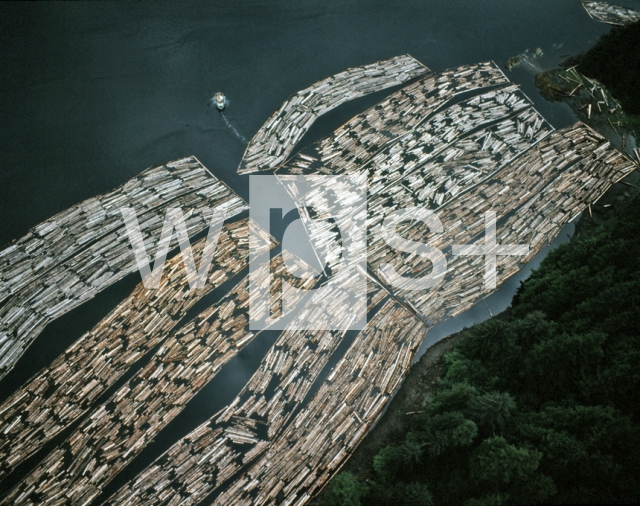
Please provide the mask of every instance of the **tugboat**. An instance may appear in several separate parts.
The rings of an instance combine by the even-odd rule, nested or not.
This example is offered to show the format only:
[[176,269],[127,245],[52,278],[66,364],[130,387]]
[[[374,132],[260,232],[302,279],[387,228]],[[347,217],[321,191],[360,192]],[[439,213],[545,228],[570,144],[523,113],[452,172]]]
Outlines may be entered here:
[[226,104],[226,98],[223,93],[219,92],[217,92],[214,97],[212,101],[213,101],[217,109],[221,111],[225,108]]

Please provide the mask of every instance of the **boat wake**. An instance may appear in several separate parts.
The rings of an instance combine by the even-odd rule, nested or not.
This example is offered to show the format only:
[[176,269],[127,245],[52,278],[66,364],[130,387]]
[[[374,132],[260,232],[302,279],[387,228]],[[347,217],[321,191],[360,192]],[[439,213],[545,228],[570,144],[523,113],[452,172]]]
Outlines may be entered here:
[[248,143],[245,137],[239,133],[237,129],[228,121],[224,113],[220,111],[220,114],[224,121],[226,125],[239,140],[246,144]]

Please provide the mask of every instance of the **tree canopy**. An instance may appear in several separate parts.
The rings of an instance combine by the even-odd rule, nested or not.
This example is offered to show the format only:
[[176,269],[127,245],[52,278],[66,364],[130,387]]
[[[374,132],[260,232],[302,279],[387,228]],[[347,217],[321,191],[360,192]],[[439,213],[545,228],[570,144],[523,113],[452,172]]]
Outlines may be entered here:
[[640,114],[640,97],[638,93],[640,78],[640,21],[624,27],[615,27],[607,34],[603,35],[596,45],[586,52],[579,65],[579,69],[583,74],[596,79],[606,86],[620,102],[627,113],[636,115]]
[[[552,251],[518,290],[509,311],[465,330],[462,340],[444,359],[444,370],[435,396],[426,405],[423,413],[415,415],[403,443],[385,447],[372,462],[375,478],[363,486],[362,504],[380,505],[403,504],[465,505],[591,503],[627,503],[640,501],[640,409],[637,401],[640,381],[640,205],[637,198],[626,205],[613,206],[606,221]],[[329,487],[333,495],[342,481],[335,479]],[[359,504],[345,501],[330,504]]]

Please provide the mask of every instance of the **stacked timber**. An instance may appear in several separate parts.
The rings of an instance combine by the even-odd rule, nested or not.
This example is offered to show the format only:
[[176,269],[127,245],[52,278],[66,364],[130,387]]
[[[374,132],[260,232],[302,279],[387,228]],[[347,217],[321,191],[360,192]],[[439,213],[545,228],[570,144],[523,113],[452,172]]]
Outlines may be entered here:
[[380,103],[352,119],[329,136],[315,143],[292,158],[279,172],[293,174],[315,173],[340,174],[358,171],[361,167],[370,162],[374,155],[386,148],[401,136],[416,129],[419,125],[429,120],[432,114],[452,101],[459,94],[510,83],[501,70],[494,62],[476,64],[463,66],[437,74],[431,73],[391,95]]
[[581,1],[582,5],[591,18],[597,21],[613,25],[621,26],[634,23],[640,21],[640,11],[633,9],[617,6],[605,2]]
[[[460,197],[434,209],[444,228],[444,234],[425,234],[424,229],[411,224],[401,225],[396,230],[407,239],[430,244],[449,255],[447,273],[441,284],[429,290],[417,291],[395,289],[393,294],[424,317],[429,324],[434,324],[465,310],[489,294],[482,285],[486,259],[482,256],[451,256],[452,245],[484,244],[485,232],[484,213],[490,211],[495,212],[497,217],[497,244],[526,244],[530,250],[527,256],[500,256],[496,273],[498,285],[516,272],[555,237],[563,226],[600,198],[609,187],[627,175],[637,167],[634,163],[612,147],[607,140],[584,124],[577,124],[547,136],[541,142],[495,174],[487,181],[470,189]],[[419,277],[431,271],[431,263],[418,256],[401,256],[380,238],[379,225],[370,227],[370,245],[367,258],[370,271],[379,275],[386,282],[379,269],[382,264],[391,263],[400,275]],[[422,205],[417,196],[405,187],[401,187],[393,198],[397,206]]]
[[166,211],[169,207],[180,207],[185,215],[185,223],[190,236],[210,225],[213,210],[225,211],[228,217],[247,209],[247,204],[227,186],[216,178],[193,156],[172,163],[148,169],[112,192],[88,200],[43,223],[0,253],[0,294],[4,302],[0,310],[0,379],[11,369],[25,350],[49,322],[85,302],[107,287],[137,269],[121,212],[123,208],[135,209],[148,254],[154,255]]
[[[523,113],[533,114],[533,109],[525,96],[519,92],[514,85],[478,95],[453,105],[437,113],[413,129],[390,141],[365,164],[358,171],[367,170],[369,196],[375,196],[386,189],[397,186],[399,179],[405,174],[413,172],[426,163],[434,159],[453,143],[470,135],[473,131],[490,128],[500,122]],[[462,152],[450,151],[447,157],[437,161],[446,162]],[[540,119],[540,126],[546,126],[542,129],[548,132],[550,128]]]
[[[384,217],[391,212],[414,207],[435,211],[451,201],[463,201],[462,195],[506,168],[521,155],[531,149],[551,133],[552,129],[533,108],[528,107],[516,115],[507,118],[494,125],[473,131],[470,135],[455,139],[433,149],[409,170],[399,164],[388,170],[373,170],[369,172],[368,224],[370,239],[369,256],[376,254],[376,240]],[[388,180],[396,182],[386,185]]]
[[[234,401],[219,415],[206,422],[179,441],[137,478],[118,491],[108,502],[115,504],[169,504],[177,494],[187,504],[196,504],[238,472],[260,457],[282,434],[303,407],[313,385],[317,382],[331,357],[344,338],[345,331],[315,330],[291,330],[313,322],[319,327],[323,327],[322,319],[326,318],[325,301],[318,298],[310,301],[298,316],[281,335],[261,363],[258,369]],[[336,295],[335,324],[347,323],[357,315],[343,309],[349,306],[349,283],[344,283],[345,289]],[[369,308],[379,305],[387,296],[378,286],[369,285]]]
[[[551,133],[552,129],[533,109],[527,109],[517,116],[506,119],[494,126],[477,131],[466,137],[447,146],[415,170],[401,177],[398,184],[417,194],[417,199],[422,207],[434,209],[455,198],[460,194],[487,178],[501,167],[505,166],[522,153]],[[387,196],[384,191],[376,195],[372,195],[368,204],[371,208],[390,205],[393,209],[398,209],[393,195]]]
[[[453,199],[489,178],[551,133],[552,128],[535,110],[525,96],[514,87],[510,86],[480,94],[441,110],[402,135],[387,141],[384,149],[379,150],[363,165],[344,174],[354,187],[367,185],[368,198],[366,204],[367,228],[374,230],[368,234],[375,239],[383,219],[389,212],[413,206],[434,209]],[[329,266],[334,270],[341,261],[339,234],[346,233],[348,237],[363,226],[356,216],[361,207],[353,211],[349,205],[354,198],[348,184],[337,180],[334,185],[344,184],[328,195],[322,177],[316,185],[311,179],[308,193],[297,197],[296,203],[306,217],[308,206],[314,209],[316,220],[305,219],[312,244],[319,250],[324,250]],[[291,195],[295,195],[294,184],[283,175],[280,179]],[[328,220],[331,216],[337,218],[342,229],[339,233]],[[282,172],[286,172],[290,165],[282,167]]]
[[[249,281],[246,277],[224,297],[168,338],[146,366],[120,388],[88,417],[68,438],[66,443],[52,451],[41,464],[3,499],[4,504],[27,504],[39,502],[86,504],[97,497],[105,485],[123,469],[185,406],[219,371],[232,358],[254,338],[255,334],[247,330],[249,305],[256,299],[270,299],[266,294],[248,290]],[[309,267],[300,262],[300,272],[291,272],[285,268],[285,256],[292,255],[285,251],[259,272],[257,286],[264,291],[272,290],[268,281],[271,276],[284,277],[289,284],[298,288],[310,289],[316,281],[312,278],[298,278],[298,274],[308,272]],[[289,270],[295,262],[291,259],[286,259]],[[92,382],[85,388],[92,388]]]
[[292,96],[267,120],[248,145],[238,169],[239,174],[243,174],[275,168],[285,161],[297,143],[308,130],[318,117],[350,100],[400,84],[428,72],[426,67],[408,54],[368,65],[352,68],[318,82]]
[[313,397],[291,422],[281,436],[269,446],[259,458],[216,499],[215,504],[249,504],[256,505],[273,504],[279,495],[283,504],[304,504],[320,490],[340,468],[382,413],[384,407],[401,382],[409,367],[416,351],[426,334],[426,327],[395,301],[389,300],[356,338],[344,356],[332,369]]
[[[249,222],[245,219],[224,226],[219,237],[207,282],[202,290],[190,290],[180,254],[167,261],[159,287],[152,290],[146,289],[141,282],[128,298],[121,303],[90,331],[83,335],[63,354],[5,401],[0,407],[0,476],[5,476],[17,465],[36,452],[49,440],[88,411],[96,399],[118,380],[134,363],[164,339],[192,306],[205,295],[236,275],[248,265],[249,251]],[[205,242],[204,238],[193,245],[194,257],[199,259]]]

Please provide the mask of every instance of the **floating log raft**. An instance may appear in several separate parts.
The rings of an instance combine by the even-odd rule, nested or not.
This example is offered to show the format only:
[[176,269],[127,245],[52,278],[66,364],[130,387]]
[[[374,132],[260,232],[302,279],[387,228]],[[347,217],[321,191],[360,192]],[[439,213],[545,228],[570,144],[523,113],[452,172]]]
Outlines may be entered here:
[[[108,502],[115,504],[169,504],[177,492],[187,504],[196,504],[229,478],[262,455],[272,442],[277,441],[289,423],[298,413],[311,389],[344,337],[344,331],[300,330],[287,330],[281,335],[261,363],[259,368],[236,399],[218,416],[203,424],[177,443],[137,478],[118,491]],[[295,328],[306,322],[326,318],[325,300],[311,300],[290,327]],[[347,284],[346,289],[336,295],[335,319],[347,322],[356,315],[345,310],[352,295]],[[369,285],[369,308],[377,307],[386,296],[385,292],[375,285]]]
[[[453,244],[484,244],[486,211],[496,212],[497,244],[528,244],[528,256],[503,257],[491,269],[499,286],[557,234],[561,227],[637,166],[582,123],[556,133],[493,63],[428,74],[394,95],[380,107],[373,108],[290,160],[277,173],[345,174],[350,182],[368,186],[369,205],[337,211],[320,184],[295,197],[317,252],[329,248],[329,268],[343,277],[364,269],[370,281],[369,307],[384,302],[384,306],[355,339],[324,380],[322,374],[343,333],[328,331],[297,331],[291,326],[278,340],[238,398],[223,412],[185,437],[110,499],[117,504],[196,504],[213,491],[221,491],[217,504],[268,504],[285,495],[285,504],[302,505],[327,483],[376,421],[407,370],[428,327],[460,313],[490,293],[484,289],[485,257],[452,256]],[[150,363],[98,410],[59,448],[5,498],[5,502],[87,503],[96,497],[104,487],[238,350],[255,335],[245,329],[249,296],[246,279],[233,292],[168,339]],[[431,271],[431,263],[418,255],[402,253],[388,246],[380,235],[383,220],[390,212],[413,207],[435,211],[444,226],[443,234],[431,234],[419,223],[400,223],[397,233],[418,243],[428,243],[446,253],[449,266],[443,282],[428,290],[408,290],[392,286],[380,270],[382,263],[392,264],[400,275],[419,277]],[[355,216],[367,212],[367,262],[365,270],[356,258],[342,266],[339,250],[331,247],[339,239],[329,216],[340,223],[340,235],[349,234],[362,223]],[[298,318],[311,318],[320,327],[328,304],[339,321],[350,318],[339,295],[305,306]],[[280,135],[275,153],[264,155],[277,142],[271,139],[262,154],[251,161],[253,167],[270,167],[283,150],[293,149],[293,137]],[[348,184],[338,180],[333,188],[344,204],[357,201]],[[266,274],[261,290],[278,291],[278,281],[269,285]],[[262,299],[261,312],[273,311],[272,299]],[[285,276],[280,259],[270,269]],[[473,97],[454,98],[463,91],[473,91]],[[311,220],[306,206],[313,209],[315,218]],[[285,177],[282,182],[294,194]]]
[[[249,292],[246,277],[219,302],[202,313],[167,339],[156,354],[144,368],[119,389],[72,433],[65,444],[57,448],[28,476],[3,499],[4,504],[30,503],[63,500],[75,504],[85,504],[96,498],[104,486],[128,464],[184,407],[219,370],[226,363],[254,338],[256,334],[247,330],[249,305],[257,299],[264,300],[264,294]],[[312,278],[297,278],[300,273],[309,272],[309,266],[285,251],[272,259],[271,268],[262,268],[257,285],[263,290],[272,290],[268,282],[269,276],[284,277],[289,284],[298,288],[310,289],[316,281]],[[299,269],[291,273],[291,266],[298,263]],[[286,260],[289,271],[285,267],[285,257],[292,257]],[[92,382],[84,388],[93,388]]]
[[427,121],[434,112],[444,107],[460,93],[479,90],[483,88],[509,84],[508,80],[500,68],[493,61],[478,64],[463,66],[437,74],[431,73],[412,84],[396,92],[380,103],[354,118],[338,129],[330,136],[315,143],[295,156],[278,172],[290,174],[304,174],[308,173],[339,174],[357,172],[377,154],[397,141],[399,137],[412,131]]
[[[637,168],[634,163],[612,147],[607,140],[584,124],[577,124],[552,134],[480,185],[474,187],[440,207],[432,207],[444,226],[444,233],[425,236],[424,228],[408,225],[398,227],[398,233],[412,240],[427,243],[450,255],[452,244],[484,244],[484,212],[495,211],[497,218],[497,244],[525,244],[530,248],[527,256],[500,256],[496,273],[498,285],[516,272],[555,237],[562,227],[599,198],[611,186]],[[449,256],[447,274],[439,286],[423,291],[393,289],[396,296],[423,316],[428,323],[435,323],[464,311],[489,294],[483,287],[484,256]],[[390,263],[400,275],[419,277],[431,271],[431,263],[415,255],[401,257],[380,238],[380,218],[372,217],[370,225],[370,245],[367,258],[370,271],[379,275],[381,264]],[[416,193],[402,185],[389,199],[387,211],[424,205]]]
[[[400,136],[385,141],[384,149],[377,149],[371,158],[348,172],[351,181],[368,185],[367,218],[368,244],[367,260],[369,270],[378,277],[381,264],[392,264],[400,275],[418,277],[430,271],[431,263],[416,255],[404,255],[386,245],[380,236],[381,223],[390,212],[414,207],[447,213],[441,220],[446,231],[453,229],[466,231],[466,243],[484,232],[484,211],[495,210],[502,218],[520,207],[524,209],[536,208],[533,202],[550,197],[543,190],[555,177],[566,178],[572,172],[562,173],[577,160],[590,161],[585,174],[568,190],[564,185],[562,195],[553,195],[542,217],[521,217],[516,226],[521,236],[510,238],[512,244],[529,244],[531,254],[525,258],[510,257],[503,260],[513,267],[500,272],[510,275],[547,243],[569,219],[599,197],[612,184],[634,169],[634,164],[609,146],[608,142],[583,124],[550,136],[552,129],[532,107],[529,100],[513,86],[506,86],[483,93],[444,108]],[[346,228],[340,234],[355,230],[359,225],[327,199],[322,192],[312,189],[305,195],[297,197],[297,204],[312,207],[319,219],[308,224],[312,244],[338,244],[338,232],[325,225],[326,218],[334,215]],[[441,321],[444,314],[453,314],[444,302],[451,299],[433,299],[431,291],[397,291],[382,275],[381,280],[404,303],[431,324]],[[470,287],[458,278],[445,280],[446,289],[464,294],[452,306],[468,309],[482,293],[482,276],[469,275],[477,281]],[[468,273],[480,274],[484,263],[483,258],[454,258],[452,262],[470,262]],[[424,232],[415,227],[407,239],[425,243]],[[297,158],[278,170],[277,174],[295,171]],[[321,162],[328,165],[349,155],[335,151],[337,155]],[[513,187],[514,170],[523,171],[518,177],[520,194]],[[436,246],[449,254],[452,243],[445,241]],[[528,171],[527,166],[542,167],[549,170]],[[294,194],[289,182],[283,177],[283,184]],[[460,235],[456,235],[457,244],[465,244]],[[341,193],[349,200],[347,186]],[[340,257],[334,254],[333,261],[338,265]],[[597,192],[590,189],[597,179]],[[545,140],[553,137],[551,146]],[[530,237],[521,233],[530,230]],[[537,163],[542,156],[545,163]]]
[[584,8],[591,18],[597,21],[613,25],[621,26],[634,23],[640,21],[640,11],[633,9],[612,5],[605,2],[583,1],[581,3]]
[[405,55],[363,66],[350,69],[318,82],[308,88],[300,91],[283,103],[279,110],[275,112],[257,133],[248,145],[238,169],[239,174],[244,174],[272,169],[284,162],[298,142],[319,116],[350,100],[400,84],[428,72],[426,67],[409,55]]
[[[207,282],[202,290],[190,290],[180,254],[166,262],[160,286],[153,290],[146,289],[141,282],[129,297],[119,305],[93,329],[81,337],[63,354],[28,383],[18,390],[0,406],[0,477],[5,476],[20,463],[40,449],[45,443],[89,410],[94,401],[121,377],[131,365],[163,340],[192,306],[205,295],[247,267],[249,255],[249,222],[245,219],[224,226],[220,234]],[[194,257],[199,259],[205,243],[204,238],[193,245]]]
[[[411,205],[434,209],[457,197],[463,192],[489,178],[551,133],[553,129],[533,108],[525,96],[514,87],[510,86],[481,94],[453,105],[439,112],[396,139],[388,141],[387,145],[359,168],[348,173],[350,181],[368,185],[367,227],[379,225],[390,211],[405,208],[410,204],[406,201],[395,203],[395,199],[411,194]],[[319,220],[306,220],[312,245],[331,244],[337,245],[328,257],[332,270],[341,261],[338,234],[325,218],[337,216],[348,230],[357,230],[360,225],[348,215],[341,214],[348,206],[336,210],[336,204],[322,191],[316,191],[312,184],[312,190],[296,200],[300,208],[312,207]],[[340,203],[349,201],[351,195],[347,186],[334,194]],[[281,181],[293,196],[294,192],[292,184],[284,176]],[[281,168],[283,173],[296,161]]]
[[86,201],[36,227],[26,235],[1,253],[4,304],[0,310],[0,379],[11,369],[28,346],[49,322],[73,309],[93,297],[102,290],[137,269],[120,210],[127,207],[135,209],[148,253],[154,255],[167,207],[181,207],[186,216],[185,223],[190,236],[210,225],[212,210],[224,210],[230,217],[248,208],[246,203],[227,186],[216,178],[193,156],[172,163],[148,169],[113,192]]
[[273,504],[279,494],[285,495],[283,504],[304,504],[324,486],[343,464],[382,413],[384,407],[401,382],[409,367],[416,351],[426,334],[426,327],[395,301],[390,300],[358,335],[344,356],[330,372],[315,395],[291,422],[280,438],[267,448],[258,460],[215,500],[215,505],[248,504],[256,505]]

